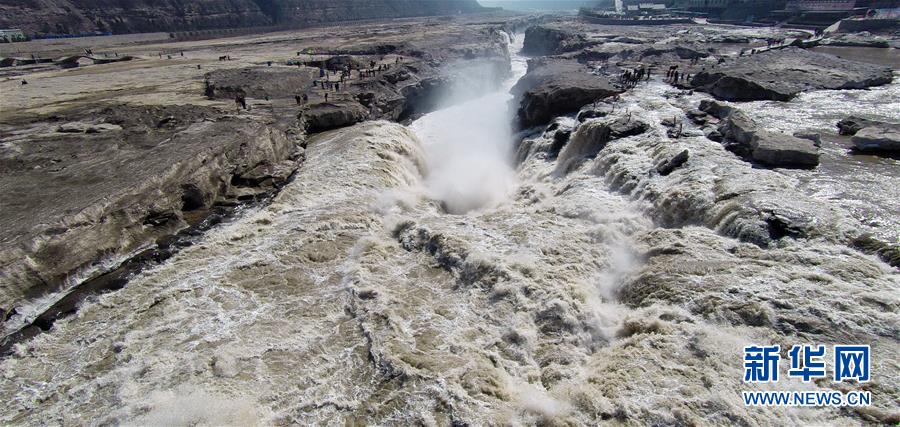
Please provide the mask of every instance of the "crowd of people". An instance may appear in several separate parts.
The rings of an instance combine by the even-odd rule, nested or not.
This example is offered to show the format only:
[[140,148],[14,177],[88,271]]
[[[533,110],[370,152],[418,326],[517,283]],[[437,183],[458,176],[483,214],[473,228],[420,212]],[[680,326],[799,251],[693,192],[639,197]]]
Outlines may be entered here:
[[[400,65],[403,58],[399,56],[394,59],[394,63],[384,63],[384,57],[380,61],[372,60],[368,61],[368,68],[364,68],[351,62],[340,66],[328,66],[323,62],[318,68],[318,78],[312,81],[312,87],[315,92],[321,91],[322,100],[329,102],[329,93],[332,93],[332,98],[344,88],[345,91],[350,80],[354,80],[354,70],[357,79],[362,80],[368,78],[376,78],[382,73],[391,69],[393,65]],[[237,93],[234,100],[238,110],[250,110],[245,93]],[[305,105],[310,101],[307,93],[294,95],[296,105]],[[224,61],[231,60],[230,56],[225,55],[219,58]],[[268,66],[272,66],[272,61],[267,61]],[[209,86],[206,91],[209,92]]]
[[642,66],[636,69],[623,71],[619,76],[619,81],[628,87],[635,87],[637,83],[643,80],[649,80],[651,75],[650,68],[646,68]]

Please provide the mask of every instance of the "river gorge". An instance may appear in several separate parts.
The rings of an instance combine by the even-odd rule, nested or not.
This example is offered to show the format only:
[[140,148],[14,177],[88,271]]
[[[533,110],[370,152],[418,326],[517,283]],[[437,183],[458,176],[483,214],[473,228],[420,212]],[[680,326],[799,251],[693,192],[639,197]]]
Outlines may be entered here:
[[[183,42],[187,60],[146,57],[107,66],[113,112],[82,111],[96,85],[89,66],[72,72],[36,69],[27,87],[1,83],[24,112],[8,114],[1,133],[6,168],[37,175],[52,169],[68,185],[42,208],[60,215],[28,223],[33,206],[21,192],[4,240],[2,301],[6,353],[0,361],[0,423],[40,425],[598,425],[679,425],[896,424],[900,418],[900,291],[900,161],[893,153],[853,151],[854,136],[840,133],[836,123],[850,116],[893,126],[900,122],[900,82],[896,63],[834,66],[840,82],[761,82],[733,43],[749,30],[727,26],[631,29],[535,20],[487,18],[461,22],[410,22],[406,30],[426,32],[418,43],[402,44],[403,29],[377,25],[332,33],[271,34],[247,42]],[[772,408],[743,406],[743,348],[757,344],[868,344],[873,352],[872,380],[867,383],[783,382],[764,386],[768,390],[871,390],[872,406],[848,408]],[[372,82],[350,71],[350,87],[318,103],[321,91],[286,93],[322,77],[314,64],[345,56],[364,69],[369,60],[393,66]],[[115,287],[87,292],[43,323],[35,321],[68,294],[145,252],[166,247],[165,256],[141,257]],[[78,164],[82,151],[57,146],[68,123],[87,123],[75,136],[118,144],[114,154],[78,142],[111,162]],[[140,156],[178,159],[118,173],[132,145],[149,150]],[[86,171],[109,167],[126,196],[108,188]],[[801,47],[754,53],[774,65]],[[629,87],[620,76],[639,67],[652,72]],[[223,205],[231,210],[189,236],[182,231],[209,219]],[[767,137],[797,149],[767,155]],[[693,75],[685,83],[668,77],[670,63]],[[245,93],[252,109],[235,111],[232,96]],[[142,70],[147,76],[128,80],[113,67]],[[803,33],[780,29],[769,35],[808,39]],[[20,188],[21,175],[0,182],[2,188]],[[241,67],[213,58],[233,54]],[[300,107],[300,93],[309,95],[313,105]],[[91,196],[66,196],[81,187]],[[146,45],[119,48],[144,52]]]

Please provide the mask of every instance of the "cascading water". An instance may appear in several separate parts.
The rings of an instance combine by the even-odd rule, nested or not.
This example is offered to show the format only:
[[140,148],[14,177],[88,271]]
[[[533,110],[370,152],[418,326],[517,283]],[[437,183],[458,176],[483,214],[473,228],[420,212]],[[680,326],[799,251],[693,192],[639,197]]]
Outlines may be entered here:
[[[0,361],[1,423],[170,425],[281,424],[473,425],[558,423],[725,424],[843,423],[846,412],[792,412],[743,407],[732,402],[743,387],[740,348],[755,342],[770,342],[777,331],[793,328],[838,342],[852,342],[859,336],[887,337],[872,347],[896,350],[890,307],[896,307],[897,281],[874,258],[850,251],[825,230],[812,242],[787,240],[769,250],[731,237],[757,225],[734,199],[745,197],[767,210],[788,200],[800,210],[808,201],[790,192],[791,174],[755,170],[689,126],[681,139],[669,140],[658,121],[684,111],[677,104],[699,100],[675,95],[662,82],[643,83],[623,98],[617,114],[648,122],[647,133],[618,139],[591,158],[575,159],[562,173],[545,149],[555,142],[548,133],[521,141],[519,163],[514,163],[507,90],[526,68],[515,42],[511,56],[513,75],[497,92],[426,115],[407,128],[380,120],[314,136],[308,146],[306,164],[270,205],[216,229],[163,264],[137,275],[126,287],[85,303],[76,316],[59,320],[53,330],[22,345],[16,356]],[[683,149],[691,150],[690,161],[666,179],[652,172],[659,159]],[[850,311],[838,328],[823,312]]]
[[441,201],[449,213],[464,213],[477,208],[493,206],[510,196],[515,181],[511,158],[513,138],[510,125],[512,117],[507,104],[512,97],[508,91],[525,73],[527,66],[525,58],[518,54],[524,39],[520,35],[515,43],[510,43],[510,37],[505,33],[500,33],[509,45],[511,64],[511,76],[494,92],[426,115],[413,122],[410,127],[423,143],[429,171],[425,184],[429,197]]

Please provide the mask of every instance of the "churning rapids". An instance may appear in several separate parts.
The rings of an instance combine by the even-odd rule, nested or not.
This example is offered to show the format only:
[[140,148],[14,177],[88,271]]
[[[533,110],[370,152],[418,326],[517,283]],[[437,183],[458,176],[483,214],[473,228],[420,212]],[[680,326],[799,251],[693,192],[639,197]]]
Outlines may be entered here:
[[[896,240],[900,187],[896,160],[883,160],[869,173],[877,175],[878,194],[866,194],[860,183],[871,181],[851,170],[825,167],[818,172],[756,170],[692,128],[679,140],[668,140],[661,119],[683,114],[678,103],[697,103],[701,95],[681,96],[658,80],[639,85],[613,114],[647,122],[650,131],[611,143],[592,159],[578,157],[581,127],[558,156],[552,153],[552,134],[511,135],[508,91],[526,69],[524,58],[512,53],[512,77],[496,92],[428,114],[406,127],[380,120],[318,135],[308,145],[306,163],[272,203],[210,231],[202,241],[133,279],[126,287],[86,303],[74,317],[59,320],[52,330],[18,346],[18,354],[2,361],[2,423],[171,425],[336,424],[469,425],[535,423],[732,424],[859,423],[862,418],[889,420],[900,394],[898,355],[898,273],[882,261],[845,246],[843,238],[866,214],[878,220],[885,238]],[[742,406],[742,346],[760,342],[780,344],[866,342],[874,347],[873,406],[859,410],[752,408]],[[776,215],[793,212],[819,219],[812,238],[782,240],[766,248],[735,238],[758,232],[760,210]],[[769,119],[791,110],[786,126],[801,128],[811,114],[798,108],[759,103],[750,112]],[[667,177],[647,173],[658,161],[685,149],[691,152],[691,161]],[[864,101],[840,91],[814,95],[840,97],[850,106]],[[795,382],[789,387],[814,390],[818,384]],[[897,82],[883,96],[900,99]],[[849,208],[829,200],[831,194],[849,202]],[[575,126],[574,118],[561,118],[558,126]],[[826,156],[843,156],[833,146]]]

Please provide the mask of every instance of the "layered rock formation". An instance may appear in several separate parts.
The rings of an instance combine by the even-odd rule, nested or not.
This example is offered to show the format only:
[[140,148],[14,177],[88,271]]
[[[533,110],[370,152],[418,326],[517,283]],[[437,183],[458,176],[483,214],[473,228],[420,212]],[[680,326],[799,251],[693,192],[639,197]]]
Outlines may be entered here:
[[[219,45],[175,58],[145,55],[119,69],[120,63],[86,67],[77,74],[27,77],[33,84],[2,89],[19,110],[4,110],[0,128],[0,206],[0,222],[6,225],[0,235],[0,312],[4,317],[0,355],[21,338],[49,329],[56,319],[74,311],[85,296],[123,286],[132,274],[166,259],[192,238],[248,203],[274,195],[302,163],[306,135],[373,119],[406,120],[435,108],[450,91],[461,96],[483,93],[509,76],[508,39],[495,24],[449,25],[407,44],[398,41],[421,22],[364,25],[365,40],[359,41],[359,29],[304,31],[305,47],[319,54],[299,56],[296,38],[270,45],[271,50],[261,51],[252,37],[225,48],[232,59],[223,61]],[[407,31],[381,37],[382,44],[372,45],[368,31],[394,31],[401,25]],[[340,64],[353,64],[351,76],[339,77]],[[331,85],[324,89],[320,73],[330,78]],[[446,39],[455,40],[448,49]]]
[[22,2],[0,2],[0,28],[19,28],[29,34],[66,34],[99,31],[119,34],[145,32],[201,30],[261,26],[302,26],[339,21],[456,14],[462,12],[474,12],[483,9],[475,0],[420,1],[410,0],[195,0],[186,1],[166,0],[157,1],[143,0],[123,2],[107,0],[42,0]]
[[553,116],[577,111],[584,105],[599,99],[620,93],[621,89],[613,85],[607,78],[591,74],[590,69],[574,60],[552,58],[550,59],[529,61],[528,73],[513,87],[512,91],[518,103],[517,118],[518,126],[527,127],[548,122]]
[[[47,118],[49,125],[45,132],[20,142],[14,151],[6,150],[0,160],[2,171],[0,175],[1,213],[3,247],[0,251],[0,264],[4,277],[0,284],[0,311],[7,311],[29,299],[75,284],[78,280],[106,270],[126,256],[156,244],[156,239],[169,235],[194,223],[215,204],[229,201],[233,203],[266,191],[263,187],[284,179],[298,167],[298,157],[292,155],[298,142],[282,130],[251,120],[225,116],[213,109],[176,107],[146,108],[118,105]],[[265,170],[285,162],[286,174],[273,174]]]
[[553,25],[535,25],[526,29],[525,34],[525,42],[523,48],[523,52],[530,55],[540,55],[557,54],[574,50],[579,49],[587,45],[587,42],[582,34],[571,32]]
[[847,60],[834,56],[792,47],[784,49],[766,51],[758,54],[741,57],[711,69],[700,72],[690,81],[693,86],[708,92],[717,98],[732,101],[773,100],[787,101],[801,92],[820,89],[859,89],[891,83],[892,78],[891,68]]
[[772,167],[787,167],[810,168],[817,166],[819,162],[818,148],[812,140],[766,130],[743,112],[736,108],[725,106],[715,102],[701,102],[700,109],[723,121],[718,128],[718,132],[725,139],[721,142],[729,150],[749,161]]
[[900,126],[883,124],[883,125],[870,126],[862,129],[853,136],[852,141],[855,148],[861,151],[891,151],[896,152],[900,151]]

